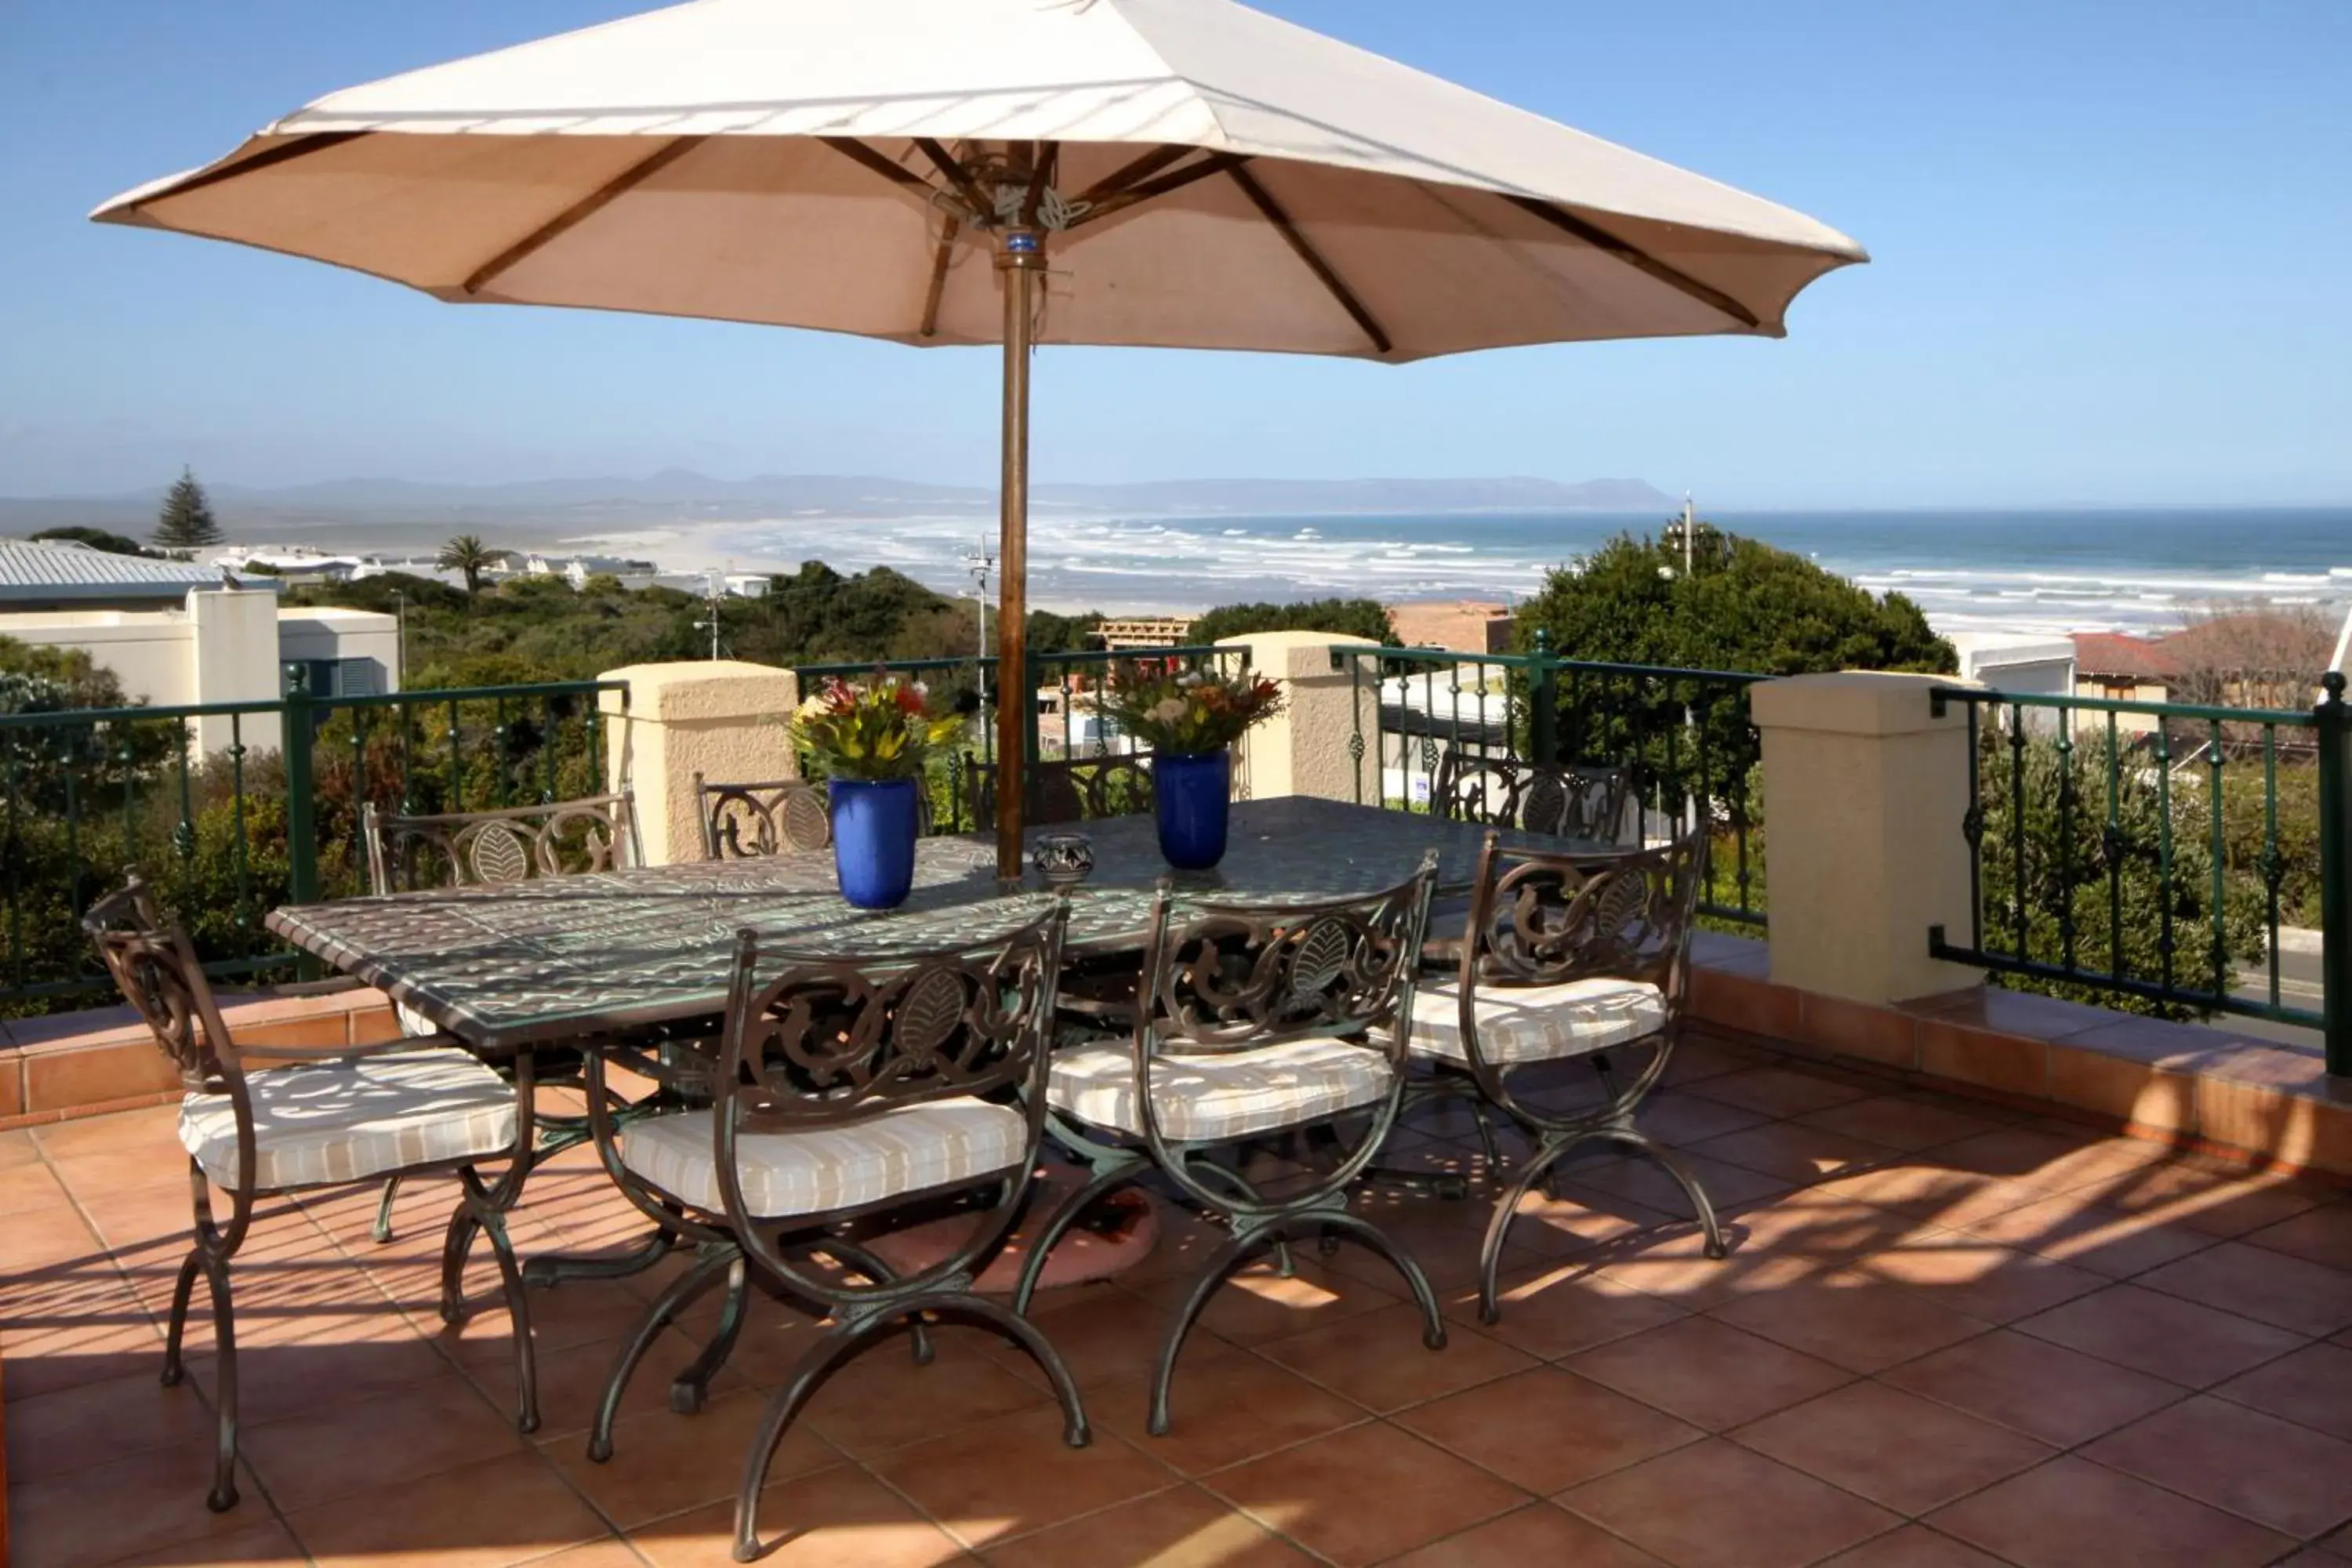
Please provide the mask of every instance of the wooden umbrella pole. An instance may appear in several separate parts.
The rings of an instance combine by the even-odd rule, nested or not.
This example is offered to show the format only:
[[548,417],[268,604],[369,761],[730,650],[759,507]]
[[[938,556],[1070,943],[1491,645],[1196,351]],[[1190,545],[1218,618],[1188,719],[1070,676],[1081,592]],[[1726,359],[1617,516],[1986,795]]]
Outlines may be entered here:
[[1035,700],[1026,657],[1025,562],[1030,410],[1030,363],[1033,335],[1034,279],[1045,265],[1042,241],[1034,231],[1018,228],[1006,232],[996,263],[1004,275],[1003,374],[1000,560],[1001,597],[997,643],[997,784],[995,803],[998,876],[1003,880],[1023,877],[1029,709]]

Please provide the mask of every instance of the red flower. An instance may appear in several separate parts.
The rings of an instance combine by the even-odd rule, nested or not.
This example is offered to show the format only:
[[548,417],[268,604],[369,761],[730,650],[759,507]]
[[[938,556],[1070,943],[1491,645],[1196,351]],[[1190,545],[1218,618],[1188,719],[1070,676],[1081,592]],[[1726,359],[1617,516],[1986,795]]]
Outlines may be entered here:
[[920,716],[925,710],[925,700],[909,686],[900,685],[896,688],[893,694],[897,707],[903,712],[914,716]]

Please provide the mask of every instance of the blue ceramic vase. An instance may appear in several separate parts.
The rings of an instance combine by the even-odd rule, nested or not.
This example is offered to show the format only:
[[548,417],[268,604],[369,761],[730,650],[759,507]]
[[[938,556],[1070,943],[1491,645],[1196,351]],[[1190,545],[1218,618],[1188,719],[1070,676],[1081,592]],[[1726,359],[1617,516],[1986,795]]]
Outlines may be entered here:
[[918,831],[918,779],[896,779],[867,781],[835,778],[828,784],[833,845],[840,893],[848,903],[862,910],[888,910],[902,904],[911,890]]
[[1232,763],[1229,750],[1195,754],[1158,754],[1153,761],[1153,778],[1159,840],[1165,860],[1181,870],[1205,870],[1217,866],[1226,850],[1231,792]]

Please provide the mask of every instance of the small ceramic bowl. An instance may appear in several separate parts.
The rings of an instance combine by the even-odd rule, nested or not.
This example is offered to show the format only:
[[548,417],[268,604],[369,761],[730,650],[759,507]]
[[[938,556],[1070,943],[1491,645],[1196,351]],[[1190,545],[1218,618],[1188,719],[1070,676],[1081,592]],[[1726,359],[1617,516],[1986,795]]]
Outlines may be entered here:
[[1048,889],[1071,888],[1084,881],[1095,867],[1090,841],[1085,834],[1063,832],[1040,836],[1032,860]]

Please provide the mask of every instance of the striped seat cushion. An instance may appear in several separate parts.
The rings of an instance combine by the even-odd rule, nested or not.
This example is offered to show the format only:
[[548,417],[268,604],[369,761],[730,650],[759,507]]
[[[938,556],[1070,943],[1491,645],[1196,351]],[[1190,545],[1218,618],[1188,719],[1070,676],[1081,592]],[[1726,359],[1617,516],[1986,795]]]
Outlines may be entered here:
[[[353,1182],[415,1166],[506,1155],[517,1135],[516,1090],[489,1068],[462,1049],[436,1047],[258,1071],[247,1079],[254,1121],[257,1191]],[[190,1094],[184,1100],[178,1128],[183,1143],[211,1179],[226,1187],[236,1184],[238,1160],[234,1107],[226,1094]]]
[[[1019,1166],[1028,1154],[1028,1122],[1021,1111],[971,1098],[954,1098],[887,1110],[849,1126],[740,1136],[736,1144],[740,1179],[747,1206],[761,1218],[814,1215],[879,1203],[891,1197],[982,1179]],[[630,1125],[622,1132],[622,1162],[639,1177],[690,1205],[715,1213],[726,1208],[718,1184],[711,1112],[706,1110],[663,1116]]]
[[[1388,1093],[1394,1074],[1387,1058],[1375,1049],[1337,1039],[1315,1038],[1232,1052],[1157,1056],[1152,1066],[1153,1110],[1164,1137],[1188,1142],[1226,1142],[1265,1131],[1297,1126],[1378,1101]],[[1055,1110],[1080,1121],[1140,1137],[1144,1131],[1135,1097],[1132,1047],[1105,1045],[1062,1050],[1053,1058],[1047,1098]]]
[[[1473,999],[1481,1058],[1493,1064],[1508,1065],[1582,1056],[1644,1037],[1664,1026],[1666,1010],[1657,986],[1600,975],[1545,987],[1478,986]],[[1459,981],[1422,984],[1415,992],[1410,1052],[1416,1057],[1467,1064],[1468,1058],[1461,1035]]]

